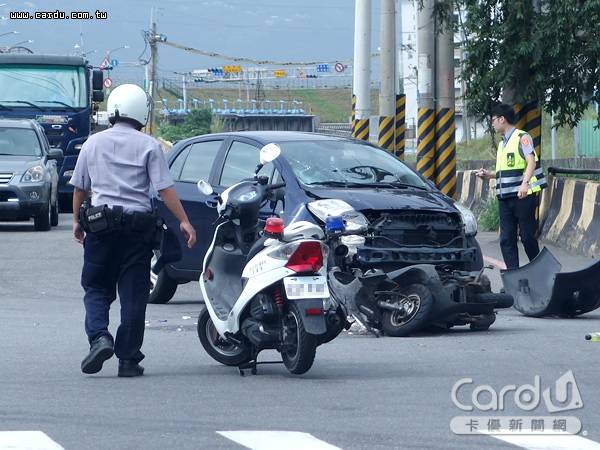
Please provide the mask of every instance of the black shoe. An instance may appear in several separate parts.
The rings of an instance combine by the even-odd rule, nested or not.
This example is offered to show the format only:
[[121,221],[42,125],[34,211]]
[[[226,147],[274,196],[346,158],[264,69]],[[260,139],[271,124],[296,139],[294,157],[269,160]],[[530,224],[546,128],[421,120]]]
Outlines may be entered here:
[[84,359],[81,364],[81,369],[83,373],[92,374],[99,372],[102,368],[104,362],[112,357],[114,353],[112,340],[106,336],[101,336],[92,342],[89,354]]
[[118,377],[133,377],[142,376],[144,372],[144,368],[137,363],[132,361],[124,360],[119,360]]

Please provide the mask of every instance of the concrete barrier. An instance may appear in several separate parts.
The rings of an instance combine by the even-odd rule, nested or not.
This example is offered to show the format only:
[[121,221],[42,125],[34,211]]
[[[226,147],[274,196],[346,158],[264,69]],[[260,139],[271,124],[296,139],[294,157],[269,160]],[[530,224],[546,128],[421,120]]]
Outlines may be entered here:
[[[569,178],[559,178],[548,175],[549,187],[542,192],[540,211],[540,219],[541,239],[586,256],[595,257],[600,257],[600,183]],[[459,202],[468,207],[478,214],[489,197],[495,195],[494,188],[495,180],[484,181],[476,177],[474,169],[457,172],[457,197]]]
[[547,204],[547,209],[542,216],[542,238],[557,244],[563,248],[591,257],[600,257],[600,183],[567,178],[553,178],[548,189],[549,200]]

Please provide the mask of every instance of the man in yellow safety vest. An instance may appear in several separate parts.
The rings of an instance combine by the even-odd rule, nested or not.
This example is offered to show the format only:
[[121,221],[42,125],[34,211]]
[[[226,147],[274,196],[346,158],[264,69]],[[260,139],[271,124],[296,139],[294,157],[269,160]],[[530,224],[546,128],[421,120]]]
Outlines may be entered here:
[[512,107],[506,104],[497,104],[492,111],[491,122],[494,130],[503,136],[498,146],[495,173],[482,168],[477,172],[477,176],[485,179],[496,178],[496,194],[499,201],[500,243],[503,258],[508,269],[519,268],[519,257],[517,245],[517,232],[520,237],[526,253],[530,261],[539,254],[539,246],[536,237],[537,221],[535,215],[538,200],[539,192],[547,186],[538,156],[535,152],[532,139],[526,132],[516,129],[514,125],[514,113]]

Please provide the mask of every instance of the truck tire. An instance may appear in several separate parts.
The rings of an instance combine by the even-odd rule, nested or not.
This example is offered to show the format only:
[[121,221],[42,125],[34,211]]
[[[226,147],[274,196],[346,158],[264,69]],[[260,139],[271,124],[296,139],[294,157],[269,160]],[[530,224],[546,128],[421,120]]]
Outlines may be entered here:
[[34,227],[35,231],[49,231],[51,227],[51,210],[50,199],[49,197],[47,205],[44,206],[37,215],[34,216]]
[[50,211],[50,220],[51,226],[57,226],[59,222],[59,214],[58,201],[58,197],[52,205]]
[[382,316],[382,329],[386,335],[396,337],[404,337],[419,331],[423,329],[428,323],[433,310],[434,302],[433,296],[430,290],[424,284],[416,283],[398,289],[398,293],[407,298],[411,303],[412,309],[407,312],[400,312],[384,310]]
[[[164,304],[169,302],[176,292],[178,285],[177,281],[169,277],[164,267],[157,276],[151,269],[150,278],[150,291],[148,301],[148,303],[155,304]],[[153,267],[159,256],[159,252],[155,250],[152,259],[151,267]]]

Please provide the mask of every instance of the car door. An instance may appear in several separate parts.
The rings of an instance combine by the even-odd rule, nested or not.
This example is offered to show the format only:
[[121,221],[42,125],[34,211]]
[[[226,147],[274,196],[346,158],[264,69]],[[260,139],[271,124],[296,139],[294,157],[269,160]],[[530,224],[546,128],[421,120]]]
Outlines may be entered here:
[[201,271],[203,259],[212,239],[214,228],[214,224],[217,218],[216,210],[206,203],[214,201],[213,197],[204,195],[199,192],[196,185],[200,178],[211,182],[211,173],[216,159],[223,144],[223,139],[214,139],[193,142],[185,147],[171,160],[170,169],[174,179],[176,192],[190,221],[196,230],[197,236],[197,244],[190,250],[179,230],[179,222],[160,201],[159,211],[165,220],[167,226],[176,231],[182,250],[182,259],[174,265],[179,270]]
[[[254,177],[256,168],[260,161],[259,157],[260,151],[260,144],[249,140],[235,139],[231,141],[227,151],[218,180],[218,186],[221,191],[245,179]],[[268,163],[260,170],[259,175],[268,176],[270,181],[272,180],[274,169],[273,163]],[[260,217],[264,218],[269,217],[272,213],[272,209],[267,204],[261,211]]]

